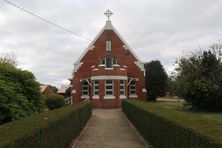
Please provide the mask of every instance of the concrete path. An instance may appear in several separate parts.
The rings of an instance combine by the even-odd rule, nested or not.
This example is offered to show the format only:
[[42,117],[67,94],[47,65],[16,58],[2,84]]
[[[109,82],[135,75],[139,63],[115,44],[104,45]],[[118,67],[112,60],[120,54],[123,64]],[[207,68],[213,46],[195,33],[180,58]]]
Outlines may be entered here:
[[91,118],[83,131],[80,135],[76,140],[72,146],[72,148],[149,148],[149,145],[145,143],[142,139],[131,125],[121,110],[122,109],[94,109]]

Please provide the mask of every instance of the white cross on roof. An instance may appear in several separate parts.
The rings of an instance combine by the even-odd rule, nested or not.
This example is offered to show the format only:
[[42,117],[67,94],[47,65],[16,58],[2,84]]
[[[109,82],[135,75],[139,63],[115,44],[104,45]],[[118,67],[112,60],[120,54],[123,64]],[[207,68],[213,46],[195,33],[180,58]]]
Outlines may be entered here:
[[114,14],[112,13],[109,9],[103,14],[107,16],[107,17],[109,21],[110,16]]

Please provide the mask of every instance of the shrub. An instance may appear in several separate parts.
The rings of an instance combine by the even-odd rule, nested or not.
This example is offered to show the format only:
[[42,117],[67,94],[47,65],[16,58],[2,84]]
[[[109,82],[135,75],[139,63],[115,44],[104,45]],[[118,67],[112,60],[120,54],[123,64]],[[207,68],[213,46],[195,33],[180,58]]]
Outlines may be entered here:
[[50,110],[51,110],[62,107],[65,105],[64,98],[63,96],[59,95],[53,95],[46,97],[46,101],[45,99],[46,104]]
[[36,112],[40,112],[43,108],[44,104],[43,105],[43,101],[39,87],[39,83],[36,81],[35,77],[31,72],[22,70],[15,67],[9,64],[0,62],[0,124],[25,117],[29,116],[34,113]]
[[222,126],[220,122],[212,120],[207,120],[204,118],[195,114],[174,110],[172,110],[155,105],[155,103],[148,103],[136,100],[124,100],[122,103],[122,108],[124,112],[128,118],[135,126],[145,139],[151,142],[155,148],[215,148],[222,148]]
[[85,125],[90,117],[92,112],[92,108],[90,103],[80,103],[75,105],[70,106],[43,113],[30,116],[30,117],[4,124],[4,125],[0,126],[0,148],[53,148],[63,148],[68,147],[73,139],[81,130]]
[[192,105],[193,109],[197,110],[218,111],[222,111],[222,64],[220,56],[218,58],[216,52],[213,50],[209,50],[207,51],[201,51],[198,53],[189,55],[188,57],[181,58],[177,63],[177,69],[176,67],[177,75],[175,81],[177,85],[175,88],[176,88],[176,92],[179,96],[183,98],[189,103]]

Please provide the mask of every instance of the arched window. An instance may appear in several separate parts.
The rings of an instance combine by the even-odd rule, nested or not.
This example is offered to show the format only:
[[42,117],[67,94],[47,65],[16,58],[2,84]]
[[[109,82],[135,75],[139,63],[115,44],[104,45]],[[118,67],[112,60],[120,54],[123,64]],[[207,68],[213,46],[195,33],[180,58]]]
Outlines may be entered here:
[[118,63],[116,58],[110,57],[104,57],[100,59],[100,63],[101,65],[105,65],[106,68],[113,68],[113,65],[117,65]]

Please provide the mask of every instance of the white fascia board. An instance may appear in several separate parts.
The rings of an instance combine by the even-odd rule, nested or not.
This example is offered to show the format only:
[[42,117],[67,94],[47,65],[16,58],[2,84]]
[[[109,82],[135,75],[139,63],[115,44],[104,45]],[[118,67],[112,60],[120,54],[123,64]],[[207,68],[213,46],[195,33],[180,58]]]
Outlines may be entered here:
[[101,30],[96,36],[86,49],[84,51],[82,54],[75,63],[76,64],[78,64],[82,59],[88,51],[92,49],[92,47],[96,41],[104,31],[105,30],[109,30],[113,28],[112,23],[111,25],[111,21],[108,22],[108,20],[105,25]]

